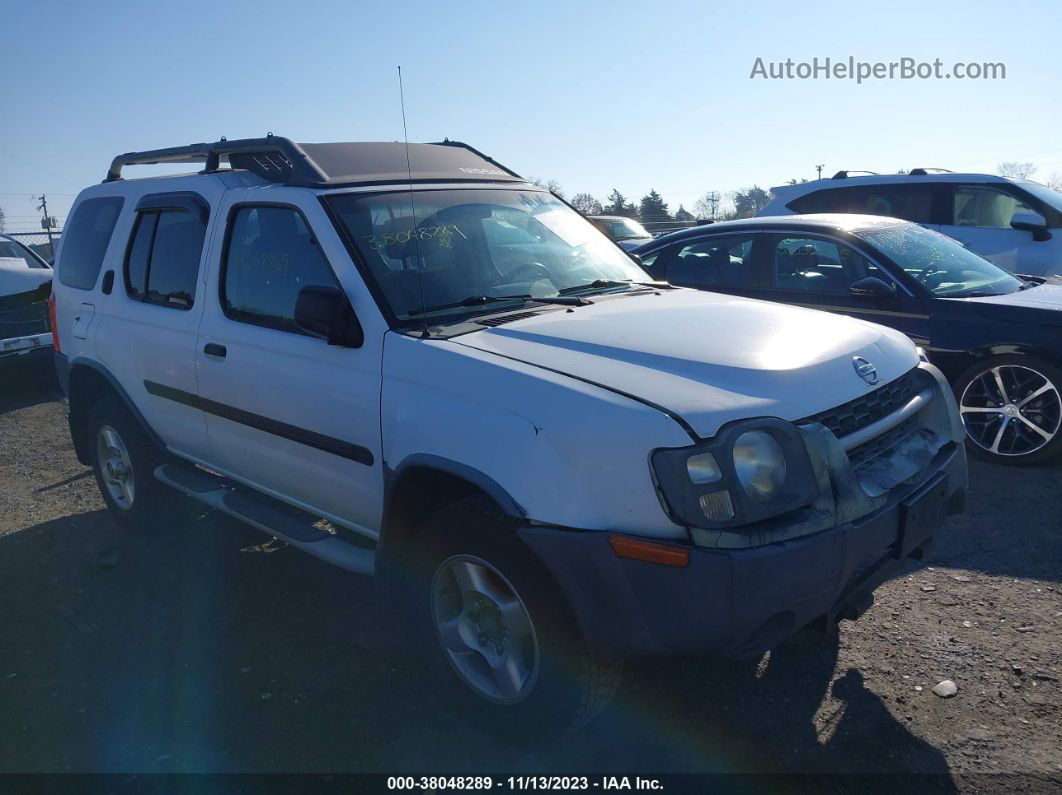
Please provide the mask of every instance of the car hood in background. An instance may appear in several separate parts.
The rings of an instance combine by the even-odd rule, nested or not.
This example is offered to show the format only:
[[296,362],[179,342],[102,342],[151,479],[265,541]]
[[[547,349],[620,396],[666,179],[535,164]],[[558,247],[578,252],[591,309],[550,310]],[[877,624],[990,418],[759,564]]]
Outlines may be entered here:
[[[884,327],[823,312],[689,289],[598,299],[594,305],[576,308],[572,312],[545,311],[537,316],[454,338],[454,342],[563,373],[650,402],[682,417],[701,438],[714,435],[722,425],[733,420],[767,416],[794,421],[854,399],[903,374],[918,364],[917,351],[904,335]],[[858,374],[852,360],[858,355],[876,367],[878,384],[868,384]]]
[[1062,326],[1062,285],[1046,283],[1039,286],[1004,295],[962,299],[974,306],[981,315],[998,320],[1056,326]]
[[0,265],[0,301],[5,298],[31,292],[39,289],[41,285],[52,280],[54,273],[51,269],[39,268],[30,268],[23,265],[13,266]]
[[617,245],[629,252],[655,239],[649,236],[648,238],[629,238],[616,241]]

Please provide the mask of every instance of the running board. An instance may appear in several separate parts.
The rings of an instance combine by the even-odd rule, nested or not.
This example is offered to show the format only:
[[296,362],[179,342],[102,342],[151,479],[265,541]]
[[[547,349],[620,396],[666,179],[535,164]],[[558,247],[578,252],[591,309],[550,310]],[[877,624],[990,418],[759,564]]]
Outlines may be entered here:
[[346,570],[361,574],[373,574],[375,567],[375,550],[348,542],[318,527],[316,518],[310,514],[245,486],[236,484],[190,465],[169,463],[157,467],[153,473],[156,479],[213,509],[221,511],[290,545]]

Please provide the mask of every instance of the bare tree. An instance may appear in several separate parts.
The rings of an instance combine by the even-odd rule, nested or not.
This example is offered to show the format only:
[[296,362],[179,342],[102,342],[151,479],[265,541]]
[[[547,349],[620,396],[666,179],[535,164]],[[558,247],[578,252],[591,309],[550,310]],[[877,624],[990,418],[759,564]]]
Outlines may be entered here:
[[5,229],[5,225],[6,217],[4,212],[2,208],[0,208],[0,232],[3,232]]
[[603,213],[603,208],[601,202],[592,195],[584,192],[575,194],[571,201],[572,206],[577,210],[585,215],[599,215]]
[[564,199],[564,192],[562,187],[557,179],[545,179],[537,177],[531,177],[530,180],[533,184],[549,191]]
[[1053,189],[1062,192],[1062,172],[1053,172],[1046,184]]
[[722,197],[718,191],[709,191],[696,201],[694,205],[694,210],[697,217],[703,219],[712,220],[716,220],[719,216],[720,207],[722,202]]
[[1037,170],[1037,168],[1032,162],[1006,162],[999,164],[998,169],[1000,175],[1012,179],[1030,179]]

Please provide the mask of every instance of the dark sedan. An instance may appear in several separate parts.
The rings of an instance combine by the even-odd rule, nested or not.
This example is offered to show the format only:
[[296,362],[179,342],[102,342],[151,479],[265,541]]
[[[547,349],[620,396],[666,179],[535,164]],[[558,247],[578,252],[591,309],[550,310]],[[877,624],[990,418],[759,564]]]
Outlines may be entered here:
[[780,217],[759,217],[692,228],[657,238],[633,250],[655,276],[677,285],[780,302],[840,313],[897,328],[912,338],[952,382],[968,435],[968,447],[977,455],[999,463],[1035,466],[1062,457],[1062,286],[1031,277],[1015,277],[943,235],[912,223],[874,216],[846,215],[800,215]]

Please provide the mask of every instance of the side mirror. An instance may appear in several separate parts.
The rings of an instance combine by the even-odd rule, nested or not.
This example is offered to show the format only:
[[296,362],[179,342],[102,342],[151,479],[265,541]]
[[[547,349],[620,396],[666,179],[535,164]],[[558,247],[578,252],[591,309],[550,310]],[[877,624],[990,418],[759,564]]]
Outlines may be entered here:
[[1028,231],[1032,234],[1034,241],[1045,241],[1051,239],[1052,235],[1048,230],[1046,219],[1039,213],[1031,211],[1020,211],[1013,214],[1010,225],[1013,229]]
[[880,278],[871,276],[860,279],[850,285],[849,290],[851,297],[860,299],[893,297],[896,292],[895,285],[887,283]]
[[295,324],[301,330],[312,336],[327,340],[328,344],[354,348],[360,347],[364,341],[364,333],[345,294],[340,289],[332,287],[308,286],[302,288],[297,296],[294,315]]

